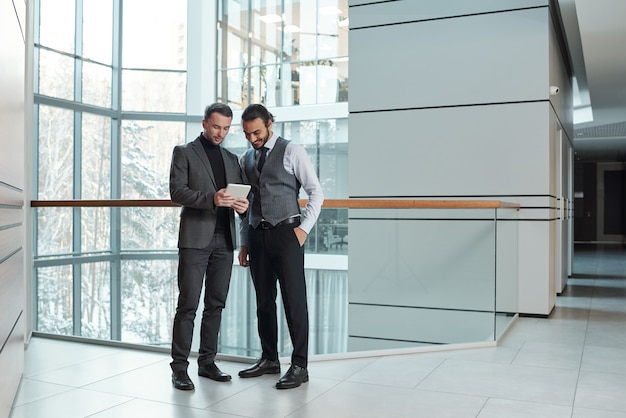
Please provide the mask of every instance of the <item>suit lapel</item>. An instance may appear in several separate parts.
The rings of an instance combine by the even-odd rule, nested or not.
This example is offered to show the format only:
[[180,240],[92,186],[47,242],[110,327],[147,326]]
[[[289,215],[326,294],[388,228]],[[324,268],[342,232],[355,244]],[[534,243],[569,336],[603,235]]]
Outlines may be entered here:
[[192,148],[202,163],[204,168],[208,174],[212,184],[215,189],[217,188],[212,168],[211,168],[209,160],[199,137],[191,144]]

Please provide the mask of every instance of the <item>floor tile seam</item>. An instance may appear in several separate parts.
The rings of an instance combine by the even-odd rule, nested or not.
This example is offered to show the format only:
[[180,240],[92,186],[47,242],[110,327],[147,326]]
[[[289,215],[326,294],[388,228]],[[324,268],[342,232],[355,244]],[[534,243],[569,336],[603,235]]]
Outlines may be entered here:
[[[369,367],[377,362],[383,358],[383,357],[378,356],[374,356],[376,357],[371,361],[361,367],[357,370],[354,371],[343,379],[327,378],[324,379],[333,380],[346,381],[361,372],[368,367]],[[337,361],[335,360],[329,360],[332,361]],[[311,363],[310,361],[309,365],[309,367]],[[369,357],[367,358],[371,358],[373,357]]]
[[606,375],[611,376],[617,376],[615,377],[624,376],[626,379],[626,371],[624,372],[619,372],[603,370],[593,370],[584,368],[580,368],[580,373],[584,373],[586,374],[590,373]]
[[626,352],[626,345],[625,345],[618,342],[615,342],[619,344],[610,345],[598,343],[594,341],[584,345],[584,347],[586,347],[590,349],[603,349],[617,351],[621,351]]
[[[211,403],[204,407],[200,408],[201,410],[206,411],[222,413],[226,412],[215,410],[216,411],[210,410],[221,403],[234,397],[243,394],[248,390],[257,386],[261,384],[270,378],[266,378],[264,379],[257,379],[254,383],[250,385],[234,391],[234,392],[222,398],[217,401]],[[220,382],[210,381],[209,384],[213,383],[218,384],[223,384],[226,382]],[[201,384],[201,383],[196,384],[196,391]],[[206,378],[207,381],[211,379]],[[233,416],[239,416],[238,414]]]
[[[498,371],[506,374],[507,375],[514,371],[527,372],[544,372],[548,371],[575,372],[579,373],[579,369],[574,368],[570,368],[547,366],[528,365],[524,364],[523,365],[503,362],[482,362],[467,360],[462,360],[454,359],[451,361],[454,361],[471,365],[481,365],[479,364],[488,365],[500,369],[509,369],[507,370]],[[448,373],[445,369],[443,372]]]
[[536,405],[542,406],[546,406],[565,407],[570,409],[570,416],[572,416],[574,406],[572,401],[570,405],[566,404],[549,402],[543,402],[536,400],[532,400],[512,399],[500,397],[492,396],[488,396],[487,403],[491,400],[512,401],[517,402],[521,402]]
[[[28,375],[26,376],[30,378],[35,376],[39,376],[45,374],[57,372],[64,369],[74,367],[94,361],[100,360],[106,357],[113,355],[119,355],[119,352],[113,352],[115,353],[110,353],[100,356],[84,360],[73,362],[60,366],[33,374]],[[25,356],[25,361],[29,361],[28,357],[28,351],[25,352],[26,358]],[[158,360],[162,362],[162,359]]]
[[[466,391],[437,390],[431,389],[421,389],[417,388],[416,390],[419,390],[424,392],[441,393],[453,395],[458,395],[478,397],[489,399],[496,399],[520,402],[525,402],[538,404],[543,405],[563,406],[568,407],[572,407],[574,403],[574,398],[573,393],[570,400],[561,402],[556,401],[549,402],[547,401],[543,402],[539,400],[535,399],[531,399],[525,398],[517,392],[515,393],[519,396],[507,397],[497,396],[492,394],[478,393],[474,393]],[[489,392],[493,392],[493,390],[489,390]]]
[[[299,415],[293,415],[305,408],[314,401],[320,399],[324,395],[332,391],[339,385],[345,382],[333,380],[335,383],[334,385],[319,393],[318,395],[308,399],[308,400],[298,407],[292,411],[285,415],[285,418],[290,417],[296,417]],[[235,417],[245,417],[240,415],[232,415]],[[332,380],[330,379],[323,379],[326,380]],[[213,412],[219,412],[218,410]],[[298,390],[297,388],[294,390]]]
[[82,387],[94,384],[110,379],[129,373],[134,372],[147,367],[151,367],[158,363],[163,361],[163,358],[153,363],[140,365],[135,367],[126,368],[122,370],[118,371],[113,374],[107,375],[96,380],[94,380],[80,386],[78,387]]
[[338,384],[331,388],[334,389],[341,385],[360,385],[372,387],[377,387],[381,388],[401,390],[409,392],[415,390],[415,388],[407,386],[394,386],[386,384],[377,383],[365,381],[353,381],[347,380],[336,383]]
[[134,397],[125,395],[121,395],[116,393],[110,393],[102,391],[96,391],[81,387],[75,387],[64,385],[59,386],[65,386],[69,389],[51,395],[42,397],[38,399],[28,402],[23,403],[19,405],[15,405],[12,409],[20,408],[25,406],[42,402],[46,402],[58,397],[62,395],[66,395],[73,391],[87,391],[95,393],[99,393],[108,395],[112,395],[124,398],[127,398],[122,403],[135,399]]
[[[192,410],[200,412],[207,411],[207,408],[196,407],[188,405],[183,405],[170,402],[162,401],[153,399],[143,398],[134,396],[128,400],[123,403],[128,403],[138,401],[142,401],[154,403],[157,403],[164,406],[171,406],[183,408]],[[117,407],[123,404],[121,404],[116,406]],[[113,407],[106,409],[112,409]],[[109,392],[104,392],[107,393]]]
[[[71,386],[55,383],[45,381],[41,381],[33,379],[27,378],[23,378],[26,380],[31,380],[42,383],[52,384],[56,386],[61,386],[65,389],[56,393],[40,397],[40,398],[33,400],[14,405],[12,409],[15,408],[22,407],[22,406],[53,398],[62,394],[65,394],[73,390],[78,389],[78,387]],[[22,390],[22,386],[20,384],[20,390]]]
[[575,383],[572,404],[572,416],[573,414],[573,409],[576,404],[576,400],[578,395],[578,391],[581,380],[581,373],[583,373],[583,361],[587,347],[587,342],[589,331],[591,317],[594,310],[594,296],[597,295],[597,288],[598,284],[595,280],[592,287],[591,296],[589,302],[589,306],[587,310],[587,326],[585,330],[585,335],[582,346],[582,351]]
[[563,407],[563,406],[572,408],[571,407],[574,405],[570,404],[548,402],[544,402],[537,400],[527,400],[513,399],[493,396],[489,396],[488,399],[491,400],[495,400],[512,401],[521,402],[538,405],[545,406],[556,406]]
[[440,362],[435,366],[426,374],[421,378],[419,382],[418,382],[414,385],[412,389],[418,389],[419,385],[420,385],[437,370],[441,368],[446,362],[450,361],[450,359],[448,358],[442,358]]
[[108,411],[121,406],[129,403],[135,400],[136,399],[131,398],[124,401],[118,404],[107,407],[91,414],[85,416],[85,418],[87,418],[95,416],[100,414],[106,411]]

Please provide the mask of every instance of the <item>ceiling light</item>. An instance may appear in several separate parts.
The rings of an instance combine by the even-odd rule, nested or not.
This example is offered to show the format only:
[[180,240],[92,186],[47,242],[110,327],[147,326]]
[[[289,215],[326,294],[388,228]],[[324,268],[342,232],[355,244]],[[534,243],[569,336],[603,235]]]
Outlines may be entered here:
[[300,32],[303,30],[299,27],[294,25],[285,25],[283,29],[284,32],[287,33],[295,33]]
[[319,8],[319,11],[320,15],[337,15],[342,14],[342,10],[338,8],[333,6],[326,6],[328,7],[323,7]]
[[274,23],[281,22],[282,20],[281,16],[275,14],[271,15],[259,16],[258,19],[266,23]]
[[579,124],[594,121],[592,107],[590,106],[585,106],[583,107],[575,107],[573,110],[573,124]]

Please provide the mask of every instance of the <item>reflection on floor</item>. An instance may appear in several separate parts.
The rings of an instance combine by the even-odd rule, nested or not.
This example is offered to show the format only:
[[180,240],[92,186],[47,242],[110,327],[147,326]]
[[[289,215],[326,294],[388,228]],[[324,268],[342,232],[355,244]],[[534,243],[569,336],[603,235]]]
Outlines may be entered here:
[[11,418],[82,417],[272,417],[475,417],[626,418],[626,260],[626,251],[620,247],[576,247],[573,276],[550,318],[520,318],[497,347],[391,356],[310,362],[309,369],[311,380],[298,389],[279,391],[273,388],[277,375],[243,380],[237,377],[237,371],[248,365],[222,360],[218,366],[234,376],[232,382],[220,383],[198,377],[195,364],[189,368],[197,389],[191,393],[171,388],[168,355],[38,338],[34,338],[26,352],[25,372]]

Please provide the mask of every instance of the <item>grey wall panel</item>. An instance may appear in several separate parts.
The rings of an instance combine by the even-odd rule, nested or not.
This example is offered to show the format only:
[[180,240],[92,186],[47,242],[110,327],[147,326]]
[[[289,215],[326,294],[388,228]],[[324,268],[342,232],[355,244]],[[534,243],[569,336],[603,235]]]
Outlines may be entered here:
[[494,341],[494,315],[489,313],[421,309],[390,306],[369,306],[350,304],[348,313],[349,323],[349,337],[367,337],[384,340],[397,340],[402,342],[411,341],[419,343],[444,343],[449,344],[460,343]]
[[9,338],[12,330],[18,317],[22,314],[24,307],[24,287],[22,283],[23,261],[23,250],[18,251],[0,264],[0,306],[2,306],[2,313],[3,317],[0,323],[0,349]]
[[[25,49],[23,37],[13,4],[12,0],[0,0],[0,32],[2,41],[0,43],[0,126],[2,133],[0,159],[0,181],[20,189],[24,189],[24,172],[22,168],[24,160],[24,89]],[[24,1],[15,1],[19,10],[23,9]]]
[[18,226],[11,227],[4,229],[0,225],[0,261],[4,260],[14,253],[22,247],[23,237],[24,232],[22,226],[18,224]]
[[6,342],[0,356],[0,369],[3,373],[0,373],[0,417],[9,417],[14,398],[17,392],[19,380],[24,367],[24,336],[25,322],[23,314],[14,323],[13,331],[10,335],[10,337]]
[[386,109],[397,109],[538,100],[549,100],[548,60],[548,27],[549,13],[546,8],[534,9],[405,24],[350,31],[350,112]]
[[378,25],[385,25],[403,22],[459,16],[464,15],[525,8],[548,6],[548,0],[482,0],[478,1],[456,0],[439,0],[435,1],[429,0],[410,0],[387,2],[380,2],[380,0],[350,0],[350,29]]
[[550,100],[553,106],[568,140],[568,142],[573,143],[574,136],[573,129],[573,88],[571,79],[567,72],[563,58],[565,54],[560,48],[554,26],[551,24],[550,37],[550,52],[549,69],[550,85],[559,88],[559,93],[555,95],[550,94]]
[[26,60],[25,31],[31,26],[26,23],[26,10],[30,1],[14,0],[0,0],[0,131],[2,135],[0,139],[0,388],[0,416],[8,416],[13,399],[19,385],[23,367],[25,327],[24,314],[25,300],[24,291],[23,243],[25,238],[23,224],[23,210],[25,179],[24,172],[25,116],[25,82]]
[[350,157],[349,176],[350,196],[357,197],[511,195],[543,195],[549,192],[548,182],[550,161],[548,133],[549,102],[538,102],[493,106],[482,106],[351,114],[349,122],[350,135],[349,152]]
[[0,184],[0,204],[4,205],[21,206],[23,205],[23,194],[21,190],[9,187],[4,184]]
[[20,224],[23,222],[23,215],[22,208],[17,206],[0,206],[0,229],[5,229],[13,225]]

